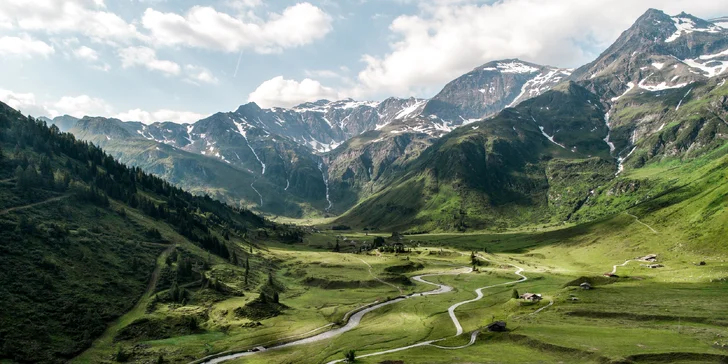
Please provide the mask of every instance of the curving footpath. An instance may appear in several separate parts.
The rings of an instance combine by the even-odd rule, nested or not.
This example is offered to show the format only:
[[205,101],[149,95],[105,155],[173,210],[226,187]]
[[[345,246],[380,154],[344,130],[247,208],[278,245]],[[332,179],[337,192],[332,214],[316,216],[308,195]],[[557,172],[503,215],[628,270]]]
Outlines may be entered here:
[[402,295],[403,291],[397,286],[381,279],[375,275],[374,274],[372,270],[373,269],[371,265],[367,262],[360,258],[356,258],[358,259],[368,266],[370,275],[376,280],[384,284],[392,287],[398,290],[399,294]]
[[612,274],[616,274],[617,268],[620,267],[624,267],[633,260],[628,260],[623,263],[624,264],[619,265],[615,265],[613,266],[613,270],[609,273]]
[[[448,308],[448,313],[456,328],[456,336],[463,334],[463,329],[460,323],[455,314],[455,310],[459,307],[466,304],[478,301],[484,297],[483,290],[500,286],[518,283],[526,281],[528,279],[525,275],[521,274],[524,270],[523,268],[516,266],[512,264],[507,264],[517,269],[515,274],[521,277],[519,280],[498,284],[479,288],[475,290],[477,297],[473,299],[457,303]],[[481,256],[477,256],[480,258],[489,261],[491,261]]]

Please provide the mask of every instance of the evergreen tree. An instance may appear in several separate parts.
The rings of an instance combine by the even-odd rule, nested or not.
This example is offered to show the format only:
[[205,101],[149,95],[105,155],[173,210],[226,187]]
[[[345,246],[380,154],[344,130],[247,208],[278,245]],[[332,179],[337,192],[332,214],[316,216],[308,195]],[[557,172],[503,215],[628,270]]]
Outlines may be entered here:
[[273,302],[275,303],[279,303],[279,294],[278,292],[274,292],[273,295]]
[[345,356],[346,362],[350,363],[354,363],[356,360],[356,354],[354,350],[347,350],[349,351],[345,352]]
[[333,250],[333,252],[338,252],[336,253],[340,252],[340,244],[338,239],[337,238],[335,246]]
[[0,147],[0,163],[2,162],[4,158],[4,154],[1,145]]
[[517,299],[521,298],[520,297],[519,293],[515,287],[512,291],[512,298]]
[[180,289],[178,285],[177,281],[175,281],[172,286],[170,290],[170,297],[173,302],[179,302],[181,298]]

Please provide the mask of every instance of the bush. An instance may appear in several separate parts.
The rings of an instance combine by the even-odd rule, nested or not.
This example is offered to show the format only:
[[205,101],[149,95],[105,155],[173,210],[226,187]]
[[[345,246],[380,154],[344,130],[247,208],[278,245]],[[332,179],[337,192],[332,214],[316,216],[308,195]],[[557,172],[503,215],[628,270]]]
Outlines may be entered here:
[[355,350],[347,350],[349,351],[345,352],[345,356],[346,362],[352,363],[355,362],[356,358],[356,355]]

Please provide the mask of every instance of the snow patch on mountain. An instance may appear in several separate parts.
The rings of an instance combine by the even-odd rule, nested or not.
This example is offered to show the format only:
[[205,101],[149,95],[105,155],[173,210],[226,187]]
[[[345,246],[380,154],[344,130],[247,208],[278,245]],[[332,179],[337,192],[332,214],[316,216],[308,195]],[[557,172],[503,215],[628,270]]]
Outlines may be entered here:
[[666,39],[665,40],[666,44],[672,42],[680,38],[682,35],[697,32],[719,33],[723,30],[720,26],[712,25],[707,28],[698,28],[696,25],[694,20],[687,17],[677,16],[672,18],[677,29],[676,32]]
[[[699,60],[703,60],[702,56],[703,57],[707,57],[702,55],[699,59],[688,59],[681,61],[690,67],[697,69],[705,73],[707,77],[713,77],[721,74],[728,69],[728,61],[717,61],[715,60],[701,63]],[[709,57],[717,57],[720,55],[710,55]],[[706,59],[712,59],[710,58],[705,58]]]
[[646,83],[650,77],[654,76],[654,73],[648,76],[644,79],[639,82],[638,85],[639,88],[652,92],[662,91],[670,89],[675,89],[684,87],[688,85],[688,83],[682,83],[673,85],[669,85],[664,81],[658,84],[654,85],[647,85]]
[[624,93],[619,96],[615,97],[611,99],[612,102],[616,102],[617,101],[625,95],[634,89],[635,85],[633,82],[629,82],[627,86],[628,86],[628,88]]
[[[262,167],[262,175],[265,175],[266,167],[266,166],[259,157],[250,143],[247,137],[247,132],[245,128],[247,125],[236,121],[231,119],[236,126],[240,135],[242,135],[251,151]],[[262,204],[262,195],[261,197],[261,206]],[[243,121],[245,120],[240,120]],[[252,188],[252,183],[251,186]]]
[[416,112],[422,107],[424,106],[427,101],[425,100],[419,100],[414,103],[414,104],[404,107],[402,111],[397,114],[394,119],[398,120],[400,119],[404,119],[412,115]]
[[[513,62],[501,62],[497,63],[497,68],[500,72],[505,73],[519,73],[523,74],[526,73],[534,73],[539,71],[539,69],[525,64],[520,62],[515,61]],[[491,70],[486,68],[483,70]]]

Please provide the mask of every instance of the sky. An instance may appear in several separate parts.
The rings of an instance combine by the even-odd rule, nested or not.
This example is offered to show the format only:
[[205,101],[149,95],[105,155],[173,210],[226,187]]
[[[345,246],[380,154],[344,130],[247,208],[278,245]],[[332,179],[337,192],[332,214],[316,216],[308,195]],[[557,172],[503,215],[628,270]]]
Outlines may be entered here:
[[578,67],[594,59],[651,6],[673,15],[684,11],[705,19],[728,15],[728,1],[707,0],[306,0],[1,0],[0,5],[0,100],[32,116],[102,116],[149,123],[156,121],[193,122],[216,112],[235,110],[239,105],[254,101],[262,107],[291,107],[304,102],[325,99],[383,100],[388,97],[432,97],[448,82],[491,60],[513,58],[560,67]]

